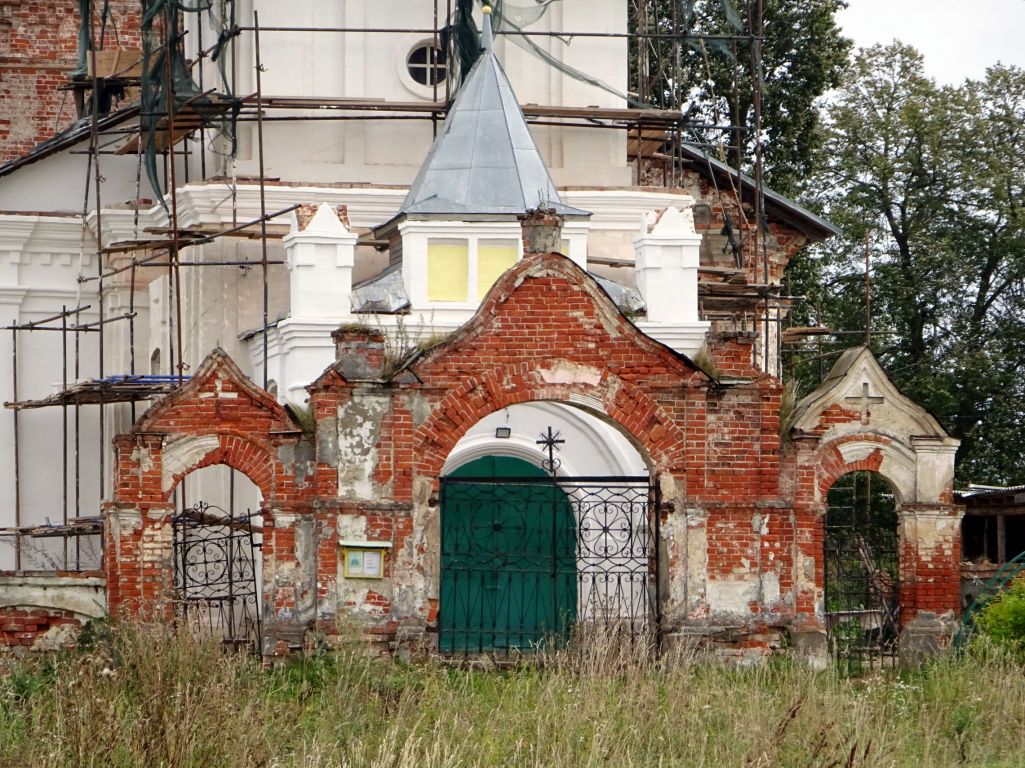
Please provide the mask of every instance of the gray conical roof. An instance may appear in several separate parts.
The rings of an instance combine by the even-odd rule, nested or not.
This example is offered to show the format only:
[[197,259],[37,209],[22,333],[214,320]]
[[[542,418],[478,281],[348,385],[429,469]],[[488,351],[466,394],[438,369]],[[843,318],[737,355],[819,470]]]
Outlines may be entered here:
[[402,205],[399,215],[445,215],[518,214],[541,206],[553,209],[561,215],[586,216],[590,213],[563,204],[528,128],[510,84],[494,53],[490,16],[485,13],[481,41],[482,53],[471,69],[447,116],[442,133],[437,137]]

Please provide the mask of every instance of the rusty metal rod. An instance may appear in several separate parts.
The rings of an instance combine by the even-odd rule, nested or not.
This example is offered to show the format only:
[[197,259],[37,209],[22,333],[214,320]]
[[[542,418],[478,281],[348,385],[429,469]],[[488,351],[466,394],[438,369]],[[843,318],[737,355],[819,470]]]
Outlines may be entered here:
[[[586,38],[653,39],[678,40],[676,39],[743,41],[754,39],[751,34],[739,35],[719,35],[684,33],[629,32],[625,33],[603,32],[571,32],[508,30],[495,30],[494,35],[569,38],[577,37]],[[305,32],[354,33],[387,33],[433,35],[438,30],[422,28],[341,27],[306,27],[260,26],[260,32]],[[256,31],[254,26],[240,26],[240,31]]]

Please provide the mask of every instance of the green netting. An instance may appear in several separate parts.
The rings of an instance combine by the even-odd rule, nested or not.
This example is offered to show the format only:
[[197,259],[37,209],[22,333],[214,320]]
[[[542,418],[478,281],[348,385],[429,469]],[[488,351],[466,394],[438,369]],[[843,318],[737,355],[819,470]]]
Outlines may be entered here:
[[78,66],[71,74],[72,77],[80,77],[86,75],[87,71],[87,61],[88,53],[91,49],[90,12],[91,0],[78,0],[80,21],[78,37]]
[[[186,107],[216,132],[214,136],[226,139],[230,147],[230,156],[234,157],[237,149],[236,126],[241,103],[231,92],[225,68],[224,46],[237,34],[234,0],[221,0],[219,13],[215,11],[214,0],[140,0],[142,10],[141,29],[143,48],[140,121],[145,168],[150,185],[166,210],[156,162],[158,126],[171,107],[176,111]],[[191,76],[183,54],[181,22],[182,13],[207,14],[211,24],[220,30],[211,57],[217,64],[220,77],[220,91],[215,98],[203,95]],[[159,18],[166,28],[162,36],[154,27]]]
[[[453,16],[451,31],[455,55],[459,63],[461,78],[464,78],[479,55],[479,31],[472,15],[474,4],[483,5],[482,0],[457,0]],[[542,19],[554,4],[563,0],[537,0],[529,4],[519,4],[504,0],[491,0],[493,29],[497,32],[521,32]],[[612,94],[632,106],[642,108],[652,106],[648,101],[623,92],[587,73],[566,64],[537,44],[531,36],[508,34],[508,39],[537,58],[570,77]],[[662,4],[655,2],[650,7],[656,17],[662,19],[670,18],[675,10],[679,31],[690,31],[701,9],[709,0],[665,0]],[[680,41],[664,38],[637,41],[637,45],[646,45],[653,49],[681,44],[697,52],[735,57],[730,43],[724,39],[683,37]],[[733,0],[714,0],[721,9],[728,32],[744,33],[745,23]],[[572,44],[572,36],[558,37],[566,45]],[[669,31],[653,23],[652,32],[664,32]]]

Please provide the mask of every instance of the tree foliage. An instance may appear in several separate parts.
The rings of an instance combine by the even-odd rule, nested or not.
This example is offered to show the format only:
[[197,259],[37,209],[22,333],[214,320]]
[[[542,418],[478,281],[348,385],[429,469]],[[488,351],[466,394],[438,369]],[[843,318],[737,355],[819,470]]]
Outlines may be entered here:
[[[1025,476],[1020,446],[1025,442],[1025,353],[1025,107],[1025,72],[1014,67],[994,66],[982,81],[967,81],[958,87],[940,86],[924,74],[922,57],[910,47],[897,43],[865,50],[855,58],[842,89],[826,111],[820,151],[821,167],[812,179],[813,202],[846,233],[816,252],[797,259],[791,268],[792,290],[810,296],[809,306],[822,307],[822,323],[841,331],[861,331],[865,324],[864,254],[867,247],[872,256],[872,345],[903,392],[934,413],[951,433],[963,440],[958,462],[960,480],[991,483],[1022,482]],[[850,345],[852,336],[840,336],[837,344]]]
[[[846,5],[845,0],[659,0],[647,3],[648,19],[633,19],[634,30],[667,33],[675,21],[676,29],[711,36],[707,39],[649,40],[640,69],[648,75],[631,86],[644,102],[666,108],[685,107],[695,125],[726,125],[738,127],[726,133],[726,159],[731,166],[749,170],[753,161],[755,113],[752,46],[760,45],[763,155],[766,182],[782,193],[793,194],[810,171],[819,134],[816,99],[838,85],[852,44],[842,36],[833,16]],[[719,140],[718,131],[698,128],[696,138],[711,142]],[[674,75],[678,56],[682,80]],[[756,40],[748,34],[753,31],[762,39]]]

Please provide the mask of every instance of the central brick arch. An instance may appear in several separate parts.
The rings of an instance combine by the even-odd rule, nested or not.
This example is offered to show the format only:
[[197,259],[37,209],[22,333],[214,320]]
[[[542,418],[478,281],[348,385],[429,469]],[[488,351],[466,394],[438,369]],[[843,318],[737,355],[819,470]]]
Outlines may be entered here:
[[[557,361],[554,366],[532,370],[525,363],[513,368],[496,368],[461,384],[443,398],[430,417],[414,434],[414,454],[417,458],[416,471],[419,476],[438,477],[447,458],[463,435],[482,418],[509,406],[531,402],[555,402],[583,409],[622,432],[641,453],[652,474],[683,472],[685,433],[664,408],[636,385],[608,376],[601,378],[600,371],[565,365],[564,361]],[[502,381],[517,381],[514,387],[500,387]],[[568,371],[577,377],[577,381],[564,380]]]
[[622,313],[598,283],[569,259],[557,254],[528,254],[496,282],[472,320],[409,367],[432,402],[431,414],[415,432],[416,474],[436,478],[447,456],[461,436],[480,419],[508,405],[545,400],[583,407],[619,429],[644,455],[654,472],[683,473],[688,393],[705,386],[710,379],[688,359],[642,333]]

